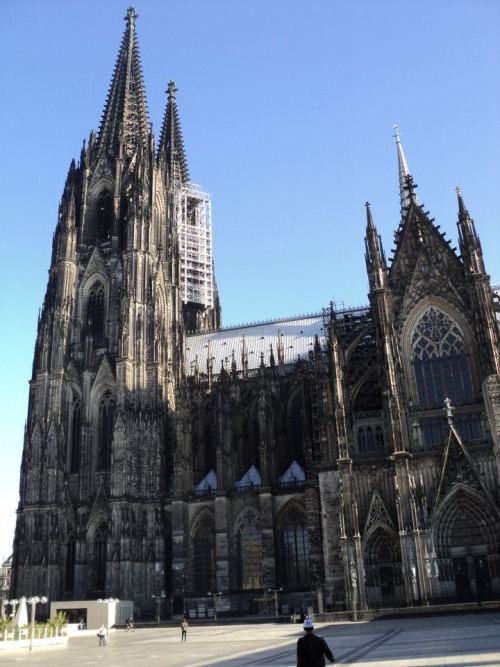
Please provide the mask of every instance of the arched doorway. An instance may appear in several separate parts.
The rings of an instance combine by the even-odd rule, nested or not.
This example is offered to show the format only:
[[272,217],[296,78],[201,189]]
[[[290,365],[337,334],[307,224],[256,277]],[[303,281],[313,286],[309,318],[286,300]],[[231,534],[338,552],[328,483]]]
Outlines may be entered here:
[[365,540],[364,553],[364,562],[366,578],[366,592],[368,606],[385,606],[404,597],[401,570],[401,559],[398,539],[394,532],[388,527],[379,524],[368,536]]
[[455,597],[460,601],[488,599],[492,594],[500,590],[498,536],[498,521],[486,499],[480,493],[468,488],[464,485],[458,485],[442,502],[435,516],[433,530],[439,570],[440,592],[443,597]]

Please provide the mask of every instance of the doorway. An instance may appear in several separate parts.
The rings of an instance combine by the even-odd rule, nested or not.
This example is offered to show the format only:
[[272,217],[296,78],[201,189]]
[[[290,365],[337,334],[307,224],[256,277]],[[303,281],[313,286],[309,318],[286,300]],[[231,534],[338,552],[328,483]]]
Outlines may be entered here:
[[467,601],[472,599],[472,591],[467,561],[467,557],[460,557],[458,558],[453,558],[453,565],[456,590],[456,596],[459,601]]
[[477,597],[478,601],[490,598],[491,596],[491,577],[487,557],[483,555],[474,557],[474,568],[477,590]]

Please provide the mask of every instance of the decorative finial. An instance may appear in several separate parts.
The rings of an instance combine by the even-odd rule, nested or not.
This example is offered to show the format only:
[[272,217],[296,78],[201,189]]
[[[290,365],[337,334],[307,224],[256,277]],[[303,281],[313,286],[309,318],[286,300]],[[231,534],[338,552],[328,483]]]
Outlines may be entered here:
[[366,206],[367,211],[370,211],[370,207],[371,205],[369,201],[366,201],[365,204],[365,208]]
[[444,400],[444,409],[446,410],[446,414],[448,422],[451,425],[453,421],[453,416],[452,407],[450,399],[447,396]]
[[399,126],[396,124],[393,125],[394,133],[393,135],[396,140],[397,143],[400,143],[401,136],[399,132]]
[[174,81],[170,80],[168,84],[167,93],[170,99],[171,98],[175,98],[175,95],[177,91],[176,85]]
[[462,196],[462,192],[460,186],[457,185],[455,189],[457,196],[461,197]]
[[127,14],[124,18],[129,24],[134,25],[135,23],[135,19],[138,18],[138,14],[137,14],[135,9],[133,6],[129,6],[127,10]]

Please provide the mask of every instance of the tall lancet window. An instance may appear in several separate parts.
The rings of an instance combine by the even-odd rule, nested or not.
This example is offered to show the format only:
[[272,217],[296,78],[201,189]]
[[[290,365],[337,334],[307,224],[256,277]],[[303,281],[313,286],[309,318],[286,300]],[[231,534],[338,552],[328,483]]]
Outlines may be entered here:
[[423,408],[441,407],[445,398],[449,397],[454,403],[461,404],[469,402],[473,397],[473,391],[468,356],[465,349],[463,334],[458,326],[447,314],[435,307],[430,307],[422,314],[413,331],[412,338],[412,352],[419,406]]
[[106,576],[106,562],[107,540],[107,528],[105,524],[101,524],[97,529],[95,533],[93,546],[94,564],[94,572],[95,592],[98,594],[105,594]]
[[237,544],[239,568],[239,584],[242,589],[258,589],[262,587],[262,553],[261,534],[258,525],[257,518],[253,512],[247,511],[240,521],[237,533]]
[[76,544],[73,536],[70,536],[67,543],[66,561],[65,584],[65,591],[68,592],[73,591],[74,585],[75,564],[76,548]]
[[100,281],[96,281],[92,286],[89,292],[86,311],[88,332],[93,336],[95,343],[102,343],[104,339],[105,309],[105,301],[104,286]]
[[203,595],[214,591],[216,587],[215,539],[215,526],[212,519],[205,515],[199,523],[193,538],[193,552],[194,590]]
[[280,521],[280,544],[279,544],[280,554],[279,567],[281,583],[288,587],[298,587],[306,585],[309,581],[309,537],[306,525],[307,521],[304,513],[300,512],[297,508],[292,506],[285,514]]
[[111,461],[111,452],[113,435],[114,419],[114,410],[115,404],[111,391],[107,390],[103,395],[99,403],[98,434],[98,469],[103,470],[109,469]]
[[113,198],[110,192],[105,189],[99,196],[97,202],[96,227],[96,236],[98,241],[105,241],[111,239],[113,224],[113,218],[114,214],[113,209]]
[[73,473],[79,471],[81,448],[81,406],[79,401],[77,400],[73,406],[71,426],[71,442],[70,465],[70,471]]

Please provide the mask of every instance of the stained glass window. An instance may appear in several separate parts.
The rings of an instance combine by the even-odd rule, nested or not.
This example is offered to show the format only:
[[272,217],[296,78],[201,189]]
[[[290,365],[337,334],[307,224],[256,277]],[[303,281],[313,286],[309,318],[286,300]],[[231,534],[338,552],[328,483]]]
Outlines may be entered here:
[[240,585],[242,589],[258,589],[262,587],[262,554],[261,535],[257,525],[257,520],[255,515],[249,512],[244,516],[239,528],[237,535],[238,556],[240,571]]
[[295,513],[285,519],[281,528],[280,534],[281,542],[281,553],[280,564],[281,582],[284,586],[292,588],[307,585],[309,581],[309,538],[308,531],[305,524],[305,517]]
[[357,431],[358,453],[364,453],[384,451],[384,434],[381,425],[369,426],[360,426]]
[[449,397],[455,405],[470,402],[473,395],[468,356],[466,352],[462,333],[458,326],[442,311],[435,307],[430,307],[422,314],[413,331],[412,340],[413,359],[419,406],[424,408],[441,407],[445,398]]

